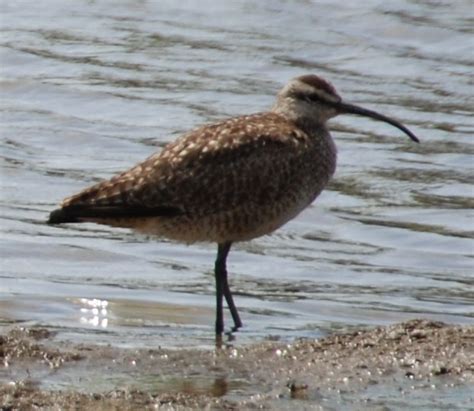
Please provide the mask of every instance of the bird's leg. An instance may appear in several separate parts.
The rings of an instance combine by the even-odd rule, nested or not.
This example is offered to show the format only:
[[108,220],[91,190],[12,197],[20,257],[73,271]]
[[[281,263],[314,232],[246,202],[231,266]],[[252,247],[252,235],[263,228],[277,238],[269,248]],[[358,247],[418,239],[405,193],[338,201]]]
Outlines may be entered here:
[[234,331],[243,325],[242,324],[228,284],[226,264],[227,256],[230,250],[231,244],[230,242],[218,244],[218,252],[215,266],[216,288],[216,334],[222,334],[224,326],[223,319],[223,310],[222,306],[223,300],[223,296],[225,296],[226,301],[232,316],[234,323]]
[[226,267],[226,258],[230,250],[231,243],[227,243],[223,245],[224,264],[223,277],[223,290],[225,298],[233,319],[234,323],[233,332],[242,326],[242,324],[236,306],[233,300],[233,298],[228,282],[228,277]]
[[[224,281],[224,294],[227,304],[232,316],[234,323],[233,331],[237,330],[238,328],[242,327],[242,323],[236,306],[233,300],[233,298],[228,282],[227,270],[225,270]],[[229,250],[230,248],[230,243],[229,245]]]
[[217,258],[215,264],[215,272],[216,294],[216,318],[215,329],[216,335],[222,334],[224,328],[223,311],[223,290],[222,271],[225,270],[225,259],[226,258],[222,259],[221,254],[221,247],[219,244]]

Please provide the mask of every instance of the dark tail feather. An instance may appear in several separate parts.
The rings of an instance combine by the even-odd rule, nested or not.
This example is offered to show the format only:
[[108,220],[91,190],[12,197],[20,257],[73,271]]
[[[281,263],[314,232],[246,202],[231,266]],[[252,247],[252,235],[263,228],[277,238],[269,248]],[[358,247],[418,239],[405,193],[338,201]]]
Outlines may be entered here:
[[49,224],[74,223],[78,223],[86,221],[90,219],[139,218],[148,217],[171,217],[183,214],[182,210],[178,208],[169,206],[152,207],[134,206],[129,207],[109,206],[92,206],[74,205],[57,209],[50,213],[48,221]]
[[67,208],[60,208],[62,209],[57,209],[51,212],[49,216],[48,223],[49,224],[73,223],[75,223],[79,222],[77,216],[70,212],[71,211]]

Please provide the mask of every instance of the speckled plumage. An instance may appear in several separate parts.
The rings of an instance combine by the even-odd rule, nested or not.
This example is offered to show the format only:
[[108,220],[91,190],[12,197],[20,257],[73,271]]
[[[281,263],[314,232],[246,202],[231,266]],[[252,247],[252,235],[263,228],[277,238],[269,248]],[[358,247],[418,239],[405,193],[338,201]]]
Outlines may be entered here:
[[[138,210],[134,215],[116,218],[81,217],[89,220],[116,226],[131,227],[140,231],[189,243],[199,241],[225,242],[247,240],[273,231],[304,209],[321,191],[335,169],[335,149],[326,130],[316,138],[279,114],[272,112],[234,118],[212,125],[203,126],[188,133],[136,166],[110,180],[99,183],[65,200],[62,204],[63,208],[72,207],[90,209],[108,207],[107,212],[113,215],[112,208]],[[175,210],[170,215],[140,216],[147,209]]]
[[52,224],[89,221],[116,226],[132,228],[139,231],[188,243],[207,241],[219,243],[215,266],[216,288],[216,334],[221,334],[224,328],[222,302],[225,297],[234,321],[234,330],[242,325],[227,281],[226,260],[232,243],[251,239],[273,231],[294,217],[312,202],[324,188],[335,171],[336,161],[336,148],[326,126],[327,120],[339,114],[357,114],[386,122],[404,131],[413,141],[418,141],[411,131],[397,121],[378,113],[344,102],[330,83],[315,75],[306,75],[291,80],[278,94],[275,104],[269,112],[233,118],[214,124],[200,127],[184,135],[138,165],[108,180],[97,184],[64,200],[59,209],[52,212],[48,221]]

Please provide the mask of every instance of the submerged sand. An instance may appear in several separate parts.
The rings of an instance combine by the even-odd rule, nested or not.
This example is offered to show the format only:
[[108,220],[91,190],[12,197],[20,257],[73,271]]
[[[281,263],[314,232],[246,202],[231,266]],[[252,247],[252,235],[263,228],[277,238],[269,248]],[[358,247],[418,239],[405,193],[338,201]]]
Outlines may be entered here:
[[0,398],[1,410],[81,409],[124,410],[152,409],[165,410],[222,410],[261,409],[281,410],[316,409],[326,410],[355,409],[474,409],[474,327],[449,325],[432,321],[415,320],[390,326],[330,336],[317,340],[297,340],[290,344],[269,341],[234,347],[230,341],[214,349],[126,349],[109,346],[90,345],[61,341],[58,335],[45,328],[14,328],[0,337],[0,358],[3,364],[0,374]]

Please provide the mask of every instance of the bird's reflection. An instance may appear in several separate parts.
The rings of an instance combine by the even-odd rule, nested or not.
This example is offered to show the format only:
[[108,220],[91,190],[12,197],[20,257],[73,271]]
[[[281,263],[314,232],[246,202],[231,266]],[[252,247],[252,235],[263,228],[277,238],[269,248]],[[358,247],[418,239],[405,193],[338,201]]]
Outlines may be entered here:
[[234,347],[233,346],[232,342],[236,340],[234,333],[238,330],[234,327],[231,331],[225,333],[225,337],[221,334],[216,334],[215,337],[215,345],[216,349],[230,348]]

